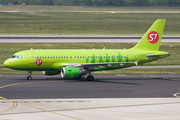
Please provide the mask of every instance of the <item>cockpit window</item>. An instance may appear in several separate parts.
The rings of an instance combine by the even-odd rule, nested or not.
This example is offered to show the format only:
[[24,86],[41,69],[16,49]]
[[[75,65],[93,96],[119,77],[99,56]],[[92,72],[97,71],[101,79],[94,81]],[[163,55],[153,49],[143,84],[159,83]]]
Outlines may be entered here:
[[22,56],[16,55],[14,55],[10,58],[22,59]]
[[14,55],[10,58],[15,58],[17,56]]

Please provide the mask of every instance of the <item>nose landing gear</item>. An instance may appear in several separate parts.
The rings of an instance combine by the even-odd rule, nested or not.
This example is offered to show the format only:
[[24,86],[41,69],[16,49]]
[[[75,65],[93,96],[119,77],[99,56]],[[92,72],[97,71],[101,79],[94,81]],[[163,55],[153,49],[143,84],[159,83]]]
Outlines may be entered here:
[[28,71],[29,75],[28,73],[27,80],[32,80],[31,74],[32,76],[32,71]]

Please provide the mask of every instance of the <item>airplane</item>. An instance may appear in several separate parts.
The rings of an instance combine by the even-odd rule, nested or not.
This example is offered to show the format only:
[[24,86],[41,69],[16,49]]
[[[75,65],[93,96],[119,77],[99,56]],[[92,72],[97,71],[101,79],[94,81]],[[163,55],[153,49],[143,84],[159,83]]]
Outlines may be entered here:
[[94,81],[94,77],[91,73],[94,71],[111,70],[116,69],[120,69],[137,65],[149,62],[169,56],[168,52],[160,51],[159,52],[159,48],[164,28],[166,19],[157,19],[154,23],[148,30],[137,44],[133,48],[127,49],[89,49],[82,50],[80,49],[66,49],[68,50],[62,49],[34,49],[22,51],[15,53],[12,57],[8,59],[4,62],[4,66],[11,69],[18,70],[28,71],[29,75],[27,76],[27,80],[32,80],[32,71],[43,71],[43,74],[48,75],[55,75],[60,74],[63,79],[80,79],[82,76],[87,74],[87,81]]

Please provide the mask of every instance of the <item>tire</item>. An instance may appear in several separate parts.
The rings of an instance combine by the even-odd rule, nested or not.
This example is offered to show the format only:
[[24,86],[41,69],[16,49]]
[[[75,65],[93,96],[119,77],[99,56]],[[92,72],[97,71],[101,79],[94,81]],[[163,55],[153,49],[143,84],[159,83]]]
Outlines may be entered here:
[[33,77],[29,76],[28,75],[27,80],[32,80],[32,78]]
[[87,75],[87,80],[90,81],[94,81],[94,76],[90,75],[88,77]]

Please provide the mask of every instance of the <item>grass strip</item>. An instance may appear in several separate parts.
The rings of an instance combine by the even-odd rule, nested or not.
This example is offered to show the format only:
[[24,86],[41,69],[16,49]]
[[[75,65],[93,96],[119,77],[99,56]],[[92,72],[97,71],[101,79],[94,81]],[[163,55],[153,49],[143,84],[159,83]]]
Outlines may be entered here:
[[137,35],[143,35],[149,28],[153,24],[155,20],[160,18],[167,19],[167,20],[163,36],[164,35],[180,35],[180,25],[179,23],[180,17],[179,13],[115,13],[111,13],[87,12],[89,13],[81,12],[76,13],[72,12],[34,12],[31,11],[27,12],[0,12],[0,34],[3,35]]

